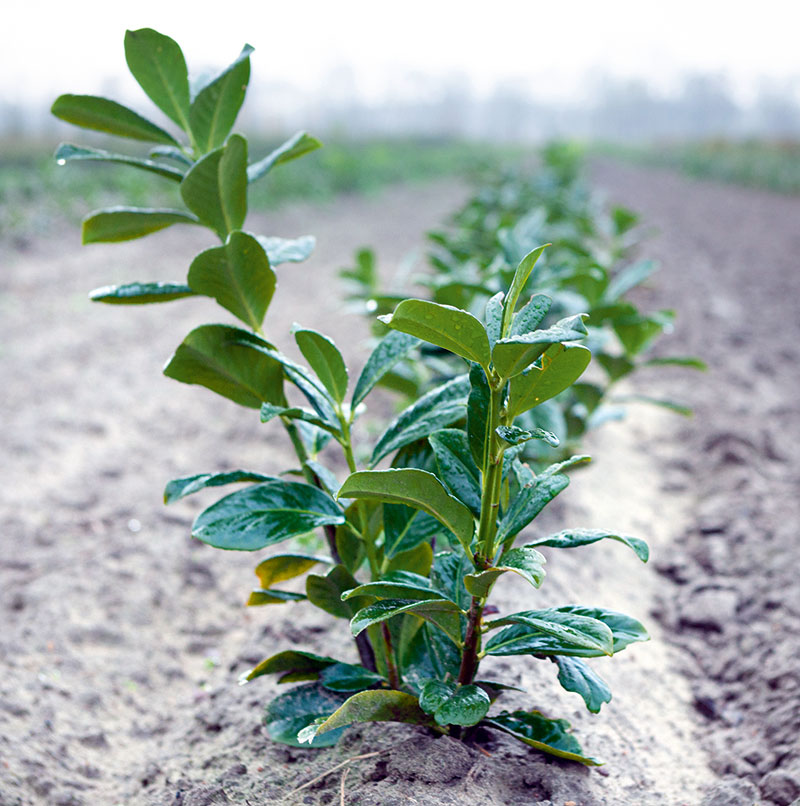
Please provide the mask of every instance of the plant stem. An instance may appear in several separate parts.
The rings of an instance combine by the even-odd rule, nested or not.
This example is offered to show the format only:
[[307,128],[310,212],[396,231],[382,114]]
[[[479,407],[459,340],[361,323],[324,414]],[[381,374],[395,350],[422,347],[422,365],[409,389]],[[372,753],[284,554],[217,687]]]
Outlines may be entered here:
[[478,653],[480,648],[481,633],[480,628],[480,623],[485,603],[485,599],[473,595],[468,616],[468,621],[458,681],[461,685],[466,685],[472,682],[479,665]]
[[[295,424],[287,418],[281,418],[291,440],[297,456],[301,463],[302,471],[308,483],[322,489],[322,485],[319,479],[306,464],[309,457]],[[362,666],[373,672],[377,670],[374,652],[366,633],[361,633],[354,639]],[[323,529],[332,559],[337,564],[341,564],[341,558],[336,545],[336,526],[328,525]]]
[[386,622],[382,622],[380,626],[382,635],[386,649],[386,661],[389,686],[393,689],[400,689],[401,682],[395,659],[390,630]]

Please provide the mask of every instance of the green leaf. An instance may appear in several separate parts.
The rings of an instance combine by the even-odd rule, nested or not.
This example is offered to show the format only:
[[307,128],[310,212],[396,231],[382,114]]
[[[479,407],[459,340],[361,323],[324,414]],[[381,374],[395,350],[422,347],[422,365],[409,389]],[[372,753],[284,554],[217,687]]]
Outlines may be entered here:
[[667,327],[671,326],[674,316],[673,311],[660,311],[646,316],[638,315],[630,315],[616,319],[613,323],[613,328],[624,348],[627,355],[633,356],[645,350],[657,336],[661,334]]
[[335,400],[339,403],[343,401],[346,394],[348,382],[348,374],[346,365],[338,349],[332,340],[320,333],[311,329],[295,328],[293,333],[298,346],[301,352],[322,383]]
[[604,295],[604,299],[610,302],[616,301],[633,288],[639,285],[652,275],[659,267],[657,262],[652,260],[643,260],[630,265],[618,273],[611,279]]
[[431,680],[424,685],[420,694],[419,705],[422,710],[432,715],[437,723],[444,726],[449,725],[472,726],[481,721],[487,714],[491,704],[488,694],[479,686],[472,684],[462,686],[437,680]]
[[466,400],[469,389],[468,375],[461,375],[432,390],[420,398],[405,410],[389,425],[376,444],[370,460],[370,465],[375,466],[383,457],[396,450],[428,435],[463,418],[466,412]]
[[451,306],[442,305],[425,300],[413,299],[405,300],[398,305],[393,314],[377,317],[391,328],[417,337],[479,364],[487,370],[490,360],[490,349],[486,330],[479,320],[467,312]]
[[91,291],[89,295],[90,300],[110,304],[145,304],[165,302],[197,295],[189,286],[178,283],[151,282],[147,283],[134,282],[122,285],[105,286]]
[[513,426],[500,426],[496,429],[496,433],[505,447],[511,447],[521,445],[533,439],[538,439],[543,441],[552,447],[558,447],[560,443],[558,437],[553,433],[541,428],[536,428],[532,430],[528,430]]
[[418,600],[398,599],[384,599],[359,610],[351,620],[351,630],[354,637],[371,625],[380,623],[402,613],[411,613],[434,624],[459,646],[462,640],[461,629],[461,616],[463,612],[455,603],[445,599]]
[[339,692],[360,692],[384,681],[382,676],[359,665],[339,663],[324,668],[320,675],[320,683],[329,690]]
[[429,441],[436,457],[438,476],[453,495],[469,507],[475,516],[479,516],[481,507],[481,494],[480,471],[473,461],[467,434],[459,429],[442,429],[431,435]]
[[544,579],[545,573],[543,566],[546,561],[542,554],[534,549],[527,547],[512,548],[503,554],[495,566],[484,571],[466,575],[464,579],[464,585],[471,594],[482,598],[488,596],[492,586],[497,578],[507,572],[513,572],[525,579],[536,588],[540,587]]
[[252,482],[260,482],[276,480],[276,477],[254,472],[241,470],[223,472],[199,474],[172,480],[166,485],[164,493],[164,504],[171,504],[187,496],[206,488],[221,486],[233,483]]
[[546,349],[541,358],[541,367],[533,366],[512,378],[509,389],[509,397],[508,408],[513,418],[552,398],[572,385],[582,374],[591,360],[591,352],[581,345],[556,344]]
[[352,696],[334,713],[327,719],[316,727],[316,732],[308,731],[304,732],[302,741],[311,741],[316,736],[337,729],[341,729],[356,722],[385,722],[389,721],[414,724],[431,725],[432,721],[420,708],[416,697],[405,692],[379,690],[377,691],[363,691]]
[[178,223],[189,224],[197,224],[201,222],[196,217],[178,210],[147,208],[136,208],[117,206],[90,213],[82,222],[82,242],[85,244],[101,242],[117,242],[135,239],[163,229]]
[[272,674],[284,674],[288,673],[297,674],[317,673],[327,667],[339,663],[336,659],[302,651],[292,650],[285,650],[262,661],[255,667],[242,675],[239,680],[239,684],[244,684],[260,676]]
[[709,368],[704,361],[698,358],[689,356],[671,356],[673,357],[652,358],[642,363],[642,366],[665,366],[669,365],[685,367],[705,371]]
[[235,61],[199,91],[191,104],[189,116],[190,126],[198,151],[207,152],[222,145],[232,128],[244,100],[250,76],[250,64],[249,55],[254,51],[250,45],[245,45],[241,53]]
[[[511,624],[527,627],[531,633],[546,636],[568,655],[571,650],[585,651],[611,656],[613,652],[613,635],[611,629],[603,622],[592,617],[566,611],[560,609],[552,609],[525,611],[494,620],[486,626],[491,629]],[[487,654],[521,654],[495,651],[506,646],[506,640],[502,638],[504,631],[487,642],[486,649]]]
[[588,710],[593,713],[598,713],[604,703],[610,702],[612,695],[608,686],[585,661],[578,658],[563,656],[555,656],[550,658],[558,665],[558,681],[565,690],[579,694],[584,700]]
[[583,321],[584,314],[577,314],[561,320],[547,330],[537,330],[523,335],[513,336],[499,340],[492,351],[492,360],[497,371],[503,378],[510,378],[522,372],[544,353],[550,345],[581,339],[587,334]]
[[397,331],[391,331],[382,340],[370,355],[356,383],[353,393],[351,407],[355,409],[384,375],[420,341],[416,337]]
[[477,467],[482,468],[486,467],[486,455],[489,443],[489,409],[491,393],[485,371],[477,364],[472,364],[469,372],[470,388],[467,405],[467,432],[471,454]]
[[505,303],[501,332],[504,337],[509,331],[512,319],[514,315],[518,299],[521,294],[536,263],[543,252],[550,244],[544,244],[529,252],[520,262],[514,274]]
[[187,172],[180,186],[181,195],[186,205],[204,223],[213,229],[223,241],[229,233],[242,227],[247,213],[247,184],[246,177],[247,155],[247,141],[239,135],[231,135],[225,146],[206,154]]
[[313,251],[316,243],[315,236],[307,235],[292,239],[287,239],[276,237],[255,236],[267,254],[270,264],[274,267],[289,262],[301,262],[307,259]]
[[199,515],[192,528],[192,535],[203,542],[220,549],[254,551],[308,532],[316,527],[344,523],[344,516],[340,508],[327,494],[307,484],[278,480],[255,485],[226,496]]
[[456,603],[464,610],[469,609],[471,598],[464,585],[463,580],[466,575],[474,571],[474,567],[469,556],[460,551],[449,551],[445,552],[438,552],[435,556],[430,575],[432,586],[448,598]]
[[254,572],[259,579],[262,588],[269,589],[274,584],[300,576],[319,563],[330,564],[331,560],[325,557],[305,554],[290,553],[275,555],[263,561],[255,568]]
[[513,712],[504,712],[484,720],[484,724],[507,733],[528,745],[546,753],[590,766],[599,766],[603,763],[595,758],[583,755],[583,751],[579,743],[570,732],[570,724],[564,719],[548,719],[537,711],[515,711]]
[[243,406],[259,409],[264,401],[285,402],[282,389],[283,377],[280,364],[271,358],[260,348],[271,349],[272,345],[257,336],[239,328],[222,325],[203,325],[189,333],[165,367],[164,374],[184,383],[201,385]]
[[454,534],[469,554],[474,530],[474,519],[468,508],[458,500],[449,495],[439,480],[432,473],[412,468],[401,468],[381,471],[359,471],[350,475],[339,492],[339,497],[354,498],[364,498],[402,504],[424,511],[438,520]]
[[676,401],[662,398],[656,398],[648,395],[636,394],[630,394],[622,396],[615,397],[613,401],[619,403],[640,402],[655,405],[686,417],[691,417],[694,411],[689,407]]
[[[297,739],[300,732],[320,719],[328,717],[337,710],[346,699],[346,695],[331,691],[316,683],[294,688],[276,698],[267,706],[265,720],[268,735],[275,741],[297,747],[307,747],[309,743],[302,743]],[[325,735],[313,738],[310,742],[310,747],[327,747],[335,745],[344,730],[332,730]]]
[[288,140],[261,160],[250,165],[247,170],[248,182],[253,182],[267,174],[273,167],[302,156],[321,147],[322,143],[302,130]]
[[501,331],[502,325],[504,292],[498,292],[487,301],[485,312],[486,331],[489,341],[489,346],[491,352],[496,342],[502,335]]
[[610,539],[620,542],[629,547],[634,551],[639,559],[646,563],[649,558],[649,548],[645,541],[635,537],[630,537],[598,529],[567,529],[547,537],[528,542],[526,546],[544,546],[556,548],[573,548],[591,544],[604,539]]
[[[326,431],[334,435],[341,435],[341,428],[332,426],[328,421],[322,419],[314,412],[305,408],[297,407],[278,406],[268,403],[264,403],[261,407],[261,422],[266,423],[272,420],[276,417],[282,417],[306,423]],[[338,484],[334,491],[338,491]]]
[[169,37],[147,27],[135,31],[127,30],[125,37],[125,48],[126,60],[131,73],[148,96],[166,115],[185,130],[189,132],[189,90],[188,73],[183,53],[177,43]]
[[194,161],[182,151],[180,147],[176,147],[168,145],[157,145],[150,149],[148,153],[148,157],[159,157],[170,160],[179,164],[182,168],[191,167]]
[[398,571],[391,575],[392,579],[384,579],[360,584],[342,594],[342,599],[346,601],[354,597],[365,596],[373,597],[377,599],[402,599],[413,600],[444,599],[445,597],[431,588],[429,580],[424,577],[408,572]]
[[188,284],[195,292],[212,298],[254,330],[260,330],[265,315],[273,296],[276,285],[276,276],[262,247],[252,235],[238,230],[230,233],[224,245],[204,250],[193,260],[188,273]]
[[306,580],[306,593],[312,604],[337,618],[350,619],[357,610],[369,601],[361,598],[348,602],[342,600],[343,593],[357,587],[359,583],[343,565],[336,565],[324,576],[309,574]]
[[388,503],[383,505],[384,545],[384,555],[389,559],[410,551],[425,543],[441,531],[442,527],[439,521],[421,510],[402,505]]
[[62,120],[80,127],[132,139],[169,145],[180,146],[177,140],[165,130],[128,108],[114,101],[99,96],[66,94],[58,97],[51,108],[52,114]]
[[[429,574],[433,560],[433,551],[430,544],[426,542],[421,542],[416,547],[395,554],[386,564],[386,573],[390,574],[396,571],[403,570],[426,576]],[[428,518],[425,514],[412,510],[415,514],[419,514],[423,517]]]
[[620,379],[631,373],[636,368],[634,362],[625,356],[616,356],[600,352],[595,355],[596,360],[603,368],[612,382]]
[[510,336],[521,336],[533,331],[539,326],[550,309],[552,301],[547,295],[539,294],[532,296],[528,303],[514,315],[509,333]]
[[634,642],[643,642],[649,640],[649,635],[644,627],[638,620],[621,613],[603,608],[590,607],[575,605],[568,605],[557,608],[558,611],[596,619],[606,624],[613,634],[613,650],[616,654]]
[[183,173],[176,169],[154,161],[117,154],[99,149],[81,147],[69,144],[61,144],[58,148],[54,157],[60,165],[70,161],[97,161],[123,164],[179,182],[183,179]]
[[283,604],[287,602],[293,602],[304,601],[308,598],[305,594],[274,589],[254,589],[250,594],[245,606],[261,606],[277,604]]

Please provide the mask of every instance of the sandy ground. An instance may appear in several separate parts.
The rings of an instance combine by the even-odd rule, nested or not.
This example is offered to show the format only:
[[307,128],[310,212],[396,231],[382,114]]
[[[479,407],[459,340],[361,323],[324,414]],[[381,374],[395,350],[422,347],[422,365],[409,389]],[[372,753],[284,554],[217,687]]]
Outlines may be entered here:
[[[713,367],[707,376],[678,370],[639,378],[638,389],[683,398],[697,409],[691,421],[642,407],[594,435],[588,446],[596,466],[577,474],[549,516],[552,526],[611,526],[649,539],[654,558],[646,568],[620,545],[553,554],[538,604],[582,602],[624,610],[646,622],[655,640],[628,650],[601,669],[615,695],[599,716],[588,715],[577,696],[560,692],[547,663],[497,662],[494,670],[529,687],[543,710],[571,720],[587,751],[609,761],[595,771],[552,760],[498,735],[482,750],[404,726],[353,726],[337,747],[323,752],[272,745],[261,726],[262,707],[276,689],[268,680],[237,687],[237,675],[270,653],[289,646],[353,656],[344,622],[332,625],[301,605],[246,610],[255,556],[214,551],[188,538],[190,519],[214,494],[165,509],[159,499],[166,480],[195,472],[241,467],[275,473],[284,468],[288,452],[280,431],[206,391],[163,379],[158,369],[191,326],[220,318],[211,302],[197,299],[135,310],[88,304],[88,288],[133,279],[177,279],[205,241],[196,232],[175,230],[122,246],[79,247],[77,231],[59,232],[25,252],[5,251],[0,282],[2,393],[0,488],[0,804],[204,806],[211,804],[542,804],[789,805],[800,795],[800,589],[798,585],[798,412],[800,200],[694,182],[665,174],[605,164],[596,167],[594,180],[616,200],[632,205],[658,233],[646,250],[663,260],[663,270],[641,297],[644,305],[679,309],[676,334],[664,340],[663,353],[700,353]],[[284,347],[293,319],[330,333],[352,362],[364,361],[365,322],[342,311],[335,273],[361,244],[375,244],[387,271],[424,242],[421,235],[460,202],[467,190],[454,182],[421,188],[396,188],[370,199],[343,200],[325,208],[298,206],[249,225],[264,234],[317,234],[318,252],[306,265],[280,267],[280,289],[270,312],[268,335]],[[530,595],[522,585],[505,593],[509,604]],[[364,755],[309,786],[297,788],[353,757]]]

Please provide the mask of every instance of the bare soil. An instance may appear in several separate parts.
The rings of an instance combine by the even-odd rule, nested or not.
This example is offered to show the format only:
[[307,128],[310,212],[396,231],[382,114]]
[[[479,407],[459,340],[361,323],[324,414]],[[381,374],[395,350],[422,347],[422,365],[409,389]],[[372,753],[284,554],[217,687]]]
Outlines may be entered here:
[[[210,301],[192,300],[138,309],[91,306],[85,292],[95,286],[135,279],[177,279],[205,240],[195,232],[173,230],[127,245],[79,247],[77,231],[58,232],[24,252],[5,249],[0,284],[2,392],[0,492],[0,805],[7,806],[278,804],[506,804],[787,806],[800,796],[800,554],[797,550],[800,464],[792,449],[800,436],[798,411],[800,200],[610,164],[596,165],[595,180],[614,199],[640,210],[647,225],[659,229],[646,250],[662,260],[663,269],[639,301],[680,311],[675,334],[663,341],[663,354],[699,353],[713,368],[706,376],[678,370],[638,378],[636,390],[683,399],[696,409],[692,421],[642,406],[596,433],[587,447],[597,461],[575,477],[549,516],[551,526],[611,526],[650,540],[654,558],[644,567],[622,545],[553,554],[538,604],[578,602],[621,609],[647,622],[654,640],[628,650],[599,669],[614,690],[614,700],[594,717],[576,696],[559,691],[551,664],[505,659],[486,671],[523,684],[543,711],[570,719],[587,752],[607,758],[607,766],[593,770],[553,760],[501,736],[488,736],[480,748],[399,725],[354,726],[330,751],[299,750],[271,744],[262,726],[263,706],[278,689],[264,678],[239,688],[238,675],[275,650],[292,647],[355,658],[344,622],[332,624],[301,605],[246,609],[256,556],[215,551],[187,537],[192,516],[215,497],[190,499],[166,510],[159,501],[164,482],[179,475],[240,467],[277,473],[290,455],[280,432],[205,390],[183,386],[160,376],[159,366],[193,325],[220,318]],[[279,267],[281,285],[269,316],[269,336],[288,349],[292,319],[330,333],[353,363],[363,361],[367,325],[342,307],[336,272],[361,244],[374,244],[388,273],[468,192],[456,182],[422,188],[394,188],[369,199],[344,199],[326,207],[299,206],[250,224],[264,234],[317,234],[318,251],[308,264]],[[508,605],[531,600],[522,584],[505,593]]]

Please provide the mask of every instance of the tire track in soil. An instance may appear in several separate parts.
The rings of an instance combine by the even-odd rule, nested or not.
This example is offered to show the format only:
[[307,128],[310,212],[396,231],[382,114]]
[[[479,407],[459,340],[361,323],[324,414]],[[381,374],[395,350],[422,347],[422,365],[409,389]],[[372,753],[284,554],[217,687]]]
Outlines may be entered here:
[[[611,759],[607,775],[553,762],[499,738],[490,758],[449,739],[434,740],[406,726],[355,726],[336,749],[319,753],[272,745],[260,727],[260,709],[275,687],[235,687],[236,676],[276,647],[294,643],[318,652],[351,652],[344,626],[327,627],[297,610],[246,611],[240,606],[252,573],[253,557],[216,552],[186,539],[187,523],[202,501],[163,511],[158,502],[159,481],[189,472],[239,466],[278,470],[286,453],[282,442],[215,397],[158,378],[156,354],[165,357],[189,327],[210,317],[196,302],[123,312],[84,303],[86,288],[132,278],[173,279],[194,252],[174,232],[124,247],[58,251],[53,243],[28,258],[15,257],[1,300],[4,373],[2,447],[11,459],[0,471],[0,502],[9,515],[2,537],[0,665],[0,803],[143,804],[273,803],[296,786],[355,754],[385,750],[384,756],[359,762],[347,779],[347,804],[474,803],[694,804],[714,778],[692,740],[688,689],[677,668],[690,669],[691,654],[674,652],[660,639],[616,658],[607,674],[616,698],[599,717],[587,717],[567,694],[552,711],[572,719],[588,749]],[[598,468],[577,475],[557,514],[577,525],[605,522],[654,540],[658,567],[675,577],[668,564],[681,558],[693,583],[702,578],[693,569],[694,496],[710,474],[689,449],[704,428],[723,430],[706,377],[693,384],[676,372],[675,384],[687,390],[699,413],[689,426],[638,412],[631,428],[598,436]],[[339,290],[329,279],[361,243],[373,243],[390,267],[459,201],[463,188],[439,184],[423,190],[395,189],[373,200],[347,200],[326,209],[296,207],[254,228],[286,235],[316,232],[321,244],[313,264],[281,268],[282,290],[307,306],[308,321],[335,336],[352,358],[366,329],[358,317],[342,320],[330,300]],[[679,308],[678,340],[708,359],[711,341],[720,356],[729,352],[716,320],[710,323],[685,280],[666,283],[665,278],[701,275],[699,267],[675,266],[676,244],[671,215],[685,235],[685,209],[697,187],[678,179],[662,179],[665,209],[658,208],[652,176],[606,167],[597,176],[619,197],[665,229],[664,238],[648,246],[664,253],[665,267],[650,298]],[[667,584],[634,562],[621,551],[552,558],[548,595],[617,607],[648,621],[654,593]],[[328,804],[338,798],[339,778],[335,775],[285,802]],[[732,646],[729,625],[719,636],[682,627],[682,646],[694,640]],[[668,592],[659,606],[665,633],[672,632],[678,610]],[[292,317],[277,299],[270,332],[286,333]],[[722,244],[710,236],[700,263],[708,274]],[[687,580],[677,590],[694,613],[698,591]],[[719,772],[713,737],[723,728],[716,718],[707,731],[706,745]],[[553,679],[542,673],[546,704],[557,703]],[[765,195],[764,214],[791,201]],[[750,366],[735,365],[734,376],[751,380]],[[676,555],[668,543],[677,533],[686,540]],[[609,485],[598,498],[592,491],[602,479]],[[769,377],[757,388],[765,403]]]

